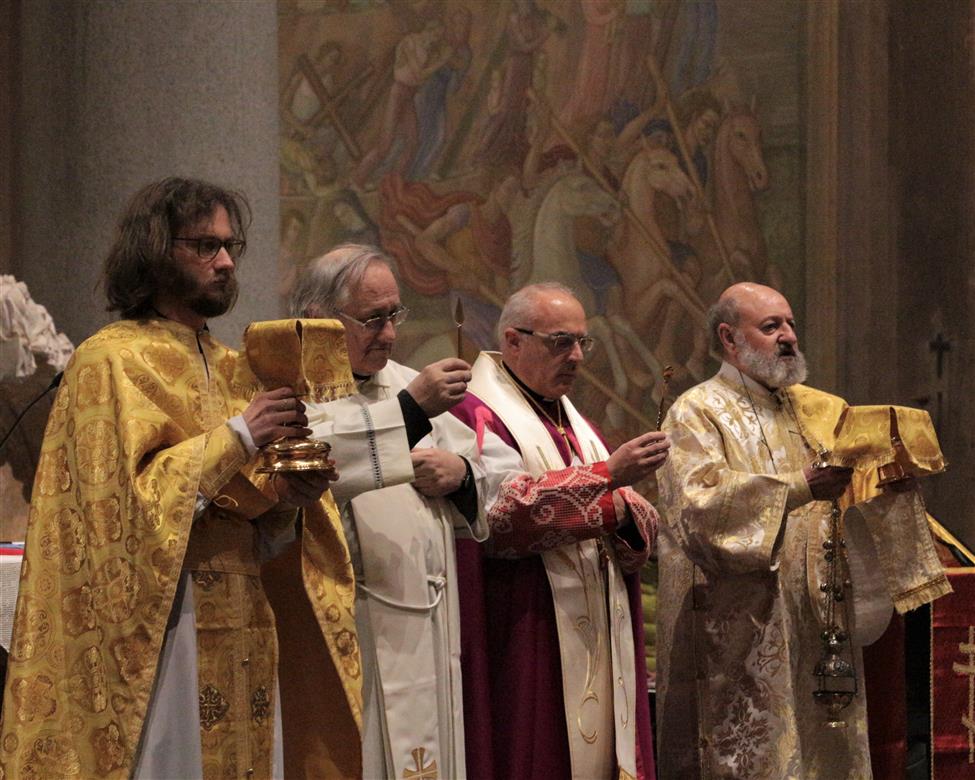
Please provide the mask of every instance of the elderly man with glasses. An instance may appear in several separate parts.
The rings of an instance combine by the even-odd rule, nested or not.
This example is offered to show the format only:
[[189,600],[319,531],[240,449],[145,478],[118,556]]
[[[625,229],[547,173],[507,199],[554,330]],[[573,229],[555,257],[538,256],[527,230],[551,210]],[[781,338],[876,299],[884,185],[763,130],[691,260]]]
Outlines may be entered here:
[[[345,327],[350,365],[359,385],[357,395],[331,403],[307,405],[312,436],[328,441],[340,477],[332,486],[348,548],[349,570],[335,574],[348,593],[348,608],[354,608],[356,636],[336,637],[337,658],[332,659],[319,643],[308,641],[320,624],[306,618],[303,629],[293,621],[295,609],[306,610],[300,598],[279,613],[279,633],[286,666],[281,669],[286,776],[403,777],[415,772],[450,778],[465,777],[458,604],[454,534],[483,540],[487,533],[486,512],[504,477],[519,464],[516,453],[491,435],[479,450],[472,431],[446,411],[464,397],[471,367],[457,357],[440,360],[418,372],[389,360],[399,327],[408,315],[386,257],[375,247],[346,243],[311,263],[293,290],[292,311],[296,316],[337,318]],[[308,712],[295,703],[320,697],[324,706]]]
[[506,481],[487,515],[491,538],[478,548],[458,542],[458,559],[461,576],[462,647],[467,733],[468,774],[473,777],[538,778],[569,777],[654,777],[638,574],[655,544],[657,515],[652,506],[629,487],[659,468],[667,457],[669,443],[664,433],[645,433],[609,453],[601,436],[567,399],[586,353],[594,347],[582,306],[572,291],[556,283],[539,283],[521,289],[507,300],[497,327],[501,353],[482,353],[474,365],[468,395],[452,412],[474,429],[479,441],[493,432],[521,454],[520,473]]

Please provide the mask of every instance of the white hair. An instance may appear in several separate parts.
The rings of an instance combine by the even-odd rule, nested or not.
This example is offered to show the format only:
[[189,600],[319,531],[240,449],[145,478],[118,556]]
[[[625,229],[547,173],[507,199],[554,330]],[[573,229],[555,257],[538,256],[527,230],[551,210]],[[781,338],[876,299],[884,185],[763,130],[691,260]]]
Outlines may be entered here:
[[507,328],[517,328],[534,329],[537,306],[537,297],[546,292],[556,292],[565,294],[578,302],[578,296],[571,288],[558,282],[550,281],[545,281],[524,286],[509,296],[505,303],[499,318],[496,330],[499,347],[504,345],[504,333]]
[[741,317],[737,300],[730,296],[724,299],[720,299],[710,307],[707,313],[707,325],[709,340],[709,347],[712,355],[719,359],[723,357],[726,351],[719,332],[720,325],[725,324],[729,325],[733,330],[738,328]]
[[367,269],[376,262],[392,269],[389,259],[378,247],[361,244],[342,244],[310,262],[296,283],[290,298],[290,310],[293,317],[305,317],[313,307],[319,310],[319,316],[334,318],[348,302],[350,296],[361,281]]

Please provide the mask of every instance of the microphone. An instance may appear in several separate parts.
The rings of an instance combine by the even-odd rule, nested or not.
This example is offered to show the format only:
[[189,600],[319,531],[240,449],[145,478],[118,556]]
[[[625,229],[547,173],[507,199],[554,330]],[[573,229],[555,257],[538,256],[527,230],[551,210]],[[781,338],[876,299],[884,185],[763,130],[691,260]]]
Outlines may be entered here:
[[12,425],[0,440],[0,449],[2,449],[10,436],[26,414],[37,402],[51,391],[59,386],[63,378],[64,371],[59,371],[53,378],[48,386],[27,405],[17,417]]

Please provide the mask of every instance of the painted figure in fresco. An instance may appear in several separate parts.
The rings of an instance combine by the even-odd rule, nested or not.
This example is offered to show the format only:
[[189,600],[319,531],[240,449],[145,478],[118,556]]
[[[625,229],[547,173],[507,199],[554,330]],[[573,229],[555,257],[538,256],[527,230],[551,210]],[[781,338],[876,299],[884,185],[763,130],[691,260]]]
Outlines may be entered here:
[[[622,294],[622,311],[626,313],[633,331],[643,335],[645,347],[653,353],[657,370],[661,364],[671,365],[696,377],[703,368],[707,356],[706,340],[690,338],[684,313],[688,297],[670,277],[675,273],[680,273],[659,220],[661,197],[665,197],[667,205],[683,210],[696,198],[693,185],[678,163],[676,156],[669,149],[646,147],[633,159],[623,179],[622,194],[630,208],[624,217],[608,258],[620,275]],[[638,345],[630,343],[630,349],[639,349]],[[696,267],[688,269],[694,274]]]
[[[382,237],[387,252],[397,260],[399,271],[414,290],[426,295],[443,295],[449,292],[451,312],[458,299],[463,303],[465,317],[464,335],[483,350],[495,345],[494,329],[502,302],[511,288],[511,278],[518,273],[519,256],[515,246],[517,236],[525,236],[529,253],[534,222],[533,198],[552,177],[544,170],[563,157],[541,154],[541,148],[550,131],[548,117],[531,111],[528,124],[530,144],[519,171],[512,166],[496,168],[487,188],[489,193],[486,199],[472,191],[460,190],[440,195],[424,183],[405,181],[394,173],[384,178],[380,189]],[[433,354],[437,348],[436,337],[426,346]]]
[[465,316],[464,335],[483,350],[494,344],[493,329],[500,311],[500,305],[508,291],[512,256],[512,228],[509,216],[520,192],[520,177],[513,173],[501,177],[485,200],[471,192],[461,191],[440,196],[423,183],[406,182],[394,176],[387,177],[382,184],[383,213],[381,218],[383,243],[390,255],[396,259],[400,274],[413,289],[428,295],[450,294],[450,308],[452,312],[457,299],[462,300]]
[[[608,249],[618,228],[620,215],[619,183],[629,161],[644,146],[643,135],[658,107],[652,106],[641,112],[634,107],[618,120],[622,130],[616,134],[614,124],[606,115],[593,116],[580,123],[572,137],[580,139],[581,160],[569,145],[574,143],[563,125],[557,124],[557,133],[564,141],[542,154],[537,174],[526,164],[524,177],[535,185],[529,202],[516,222],[513,269],[514,286],[556,277],[575,287],[592,316],[589,325],[602,347],[594,361],[600,369],[611,372],[613,388],[620,398],[631,392],[628,376],[635,368],[625,365],[621,348],[633,351],[643,364],[634,370],[640,376],[660,377],[660,367],[652,352],[644,346],[644,338],[634,330],[622,305],[619,272],[607,260]],[[532,113],[536,137],[545,137],[552,122],[546,105],[538,103]],[[606,408],[607,422],[614,430],[625,426],[621,408],[613,401]]]
[[309,219],[308,238],[305,257],[312,256],[340,243],[368,242],[375,245],[379,239],[378,228],[355,191],[350,188],[338,188],[334,186],[322,187],[312,192],[317,196],[314,200]]
[[677,148],[673,128],[668,120],[657,118],[648,122],[643,131],[643,136],[644,144],[650,148],[659,148],[669,150],[676,154]]
[[769,177],[763,156],[761,128],[752,109],[743,105],[729,109],[721,123],[715,144],[715,159],[713,209],[718,229],[738,278],[766,281],[776,284],[780,282],[770,271],[765,240],[761,227],[755,196],[769,187]]
[[[712,147],[718,127],[721,121],[722,107],[709,91],[699,89],[686,92],[679,100],[677,110],[678,116],[684,135],[685,142],[699,181],[704,188],[708,184],[711,165]],[[681,164],[687,170],[682,159]]]
[[572,288],[579,290],[588,312],[596,312],[595,297],[583,277],[575,231],[575,220],[579,217],[592,217],[607,228],[616,225],[620,216],[620,207],[615,197],[601,188],[593,178],[574,167],[558,177],[547,190],[539,205],[535,218],[531,254],[532,262],[524,277],[514,280],[518,286],[548,279],[559,279]]
[[285,195],[305,194],[320,195],[327,194],[333,187],[337,175],[336,163],[331,154],[318,146],[309,144],[292,138],[282,138],[280,165],[281,177],[281,193]]
[[629,103],[623,111],[616,111],[611,115],[605,113],[589,117],[577,124],[575,136],[583,139],[583,146],[589,165],[586,170],[592,175],[596,170],[613,192],[618,193],[623,175],[633,158],[642,148],[648,135],[669,128],[669,123],[658,118],[661,107],[655,103],[640,111]]
[[[695,194],[689,181],[677,165],[673,152],[667,146],[672,130],[666,121],[653,118],[660,107],[655,104],[640,112],[634,105],[614,120],[622,127],[616,135],[613,122],[602,116],[588,120],[581,131],[583,159],[553,175],[538,198],[531,251],[525,252],[516,245],[516,282],[560,278],[577,287],[593,318],[589,324],[594,335],[598,337],[612,376],[614,391],[638,407],[646,400],[647,388],[661,380],[661,362],[652,345],[680,340],[682,317],[674,317],[666,307],[657,312],[662,319],[652,321],[649,308],[638,301],[635,291],[651,292],[643,280],[668,271],[671,264],[683,264],[687,251],[680,253],[673,249],[682,230],[683,211]],[[653,249],[634,248],[619,217],[622,202],[632,209],[627,218],[645,223],[659,243],[664,270],[654,269]],[[673,354],[680,354],[697,369],[705,357],[688,358],[693,349],[666,348],[667,363],[674,363]],[[616,428],[624,427],[621,409],[613,402],[606,406],[607,422]],[[565,146],[555,146],[545,155],[574,161],[576,155]],[[619,191],[626,176],[633,191],[641,181],[652,187],[648,193]],[[611,262],[610,254],[620,254],[625,262]],[[662,288],[677,291],[671,282]],[[616,216],[607,220],[607,208]],[[520,255],[527,256],[528,262],[518,261]],[[636,361],[625,362],[625,357],[637,357]],[[659,329],[646,329],[655,322]],[[634,205],[643,210],[633,214]]]
[[[578,297],[590,313],[589,326],[608,360],[615,392],[622,397],[627,395],[629,388],[628,372],[615,338],[615,331],[620,331],[625,340],[639,345],[641,357],[651,362],[648,368],[657,366],[650,352],[642,348],[641,340],[630,326],[626,316],[621,316],[613,303],[617,301],[620,279],[615,268],[606,261],[609,240],[621,217],[620,205],[616,197],[605,190],[590,176],[573,166],[549,187],[535,214],[530,264],[521,267],[522,274],[517,281],[529,284],[550,279],[558,279],[578,292]],[[606,407],[610,425],[618,429],[624,425],[619,409],[613,402]]]
[[369,215],[354,191],[347,189],[339,191],[328,204],[326,211],[331,219],[331,230],[329,236],[330,243],[335,244],[355,243],[373,245],[379,244],[379,232],[378,227]]
[[280,232],[278,260],[279,295],[283,297],[288,296],[306,252],[308,220],[302,212],[296,209],[288,209],[281,214],[280,223]]
[[[315,127],[310,121],[321,110],[322,104],[301,68],[296,65],[280,97],[280,115],[283,121],[282,146],[282,192],[289,193],[311,191],[334,179],[337,166],[335,157],[340,139],[331,124],[324,122]],[[320,45],[311,64],[327,94],[334,95],[338,92],[339,72],[343,58],[342,46],[337,42],[329,40]]]
[[[769,174],[763,157],[761,128],[752,110],[746,106],[728,107],[719,125],[715,140],[711,178],[706,191],[710,211],[735,278],[768,282],[775,286],[782,284],[779,271],[768,263],[767,249],[755,197],[770,186]],[[714,236],[700,214],[691,214],[688,219],[688,242],[702,264],[703,276],[699,292],[705,300],[713,299],[726,284],[728,277]]]
[[421,31],[405,35],[396,46],[392,85],[387,99],[377,144],[366,153],[353,172],[352,181],[364,189],[372,173],[384,161],[392,150],[395,141],[401,140],[402,146],[394,166],[397,171],[403,172],[409,169],[413,161],[419,141],[418,118],[414,99],[420,87],[443,66],[447,63],[453,53],[451,48],[442,44],[445,30],[443,19],[438,18],[429,19]]
[[447,139],[447,102],[449,95],[457,91],[471,64],[473,54],[469,44],[471,13],[468,8],[461,6],[452,9],[447,13],[445,41],[451,52],[451,56],[418,90],[414,99],[419,129],[419,146],[407,178],[413,180],[426,178],[430,174],[438,160]]
[[608,90],[612,53],[624,5],[617,0],[578,0],[585,23],[584,35],[571,97],[559,113],[563,121],[570,124],[585,117],[604,113],[609,107],[615,95]]
[[528,90],[531,85],[535,67],[535,58],[550,34],[549,16],[537,8],[533,0],[514,0],[513,8],[506,22],[506,55],[500,70],[495,108],[482,130],[475,158],[491,164],[523,160],[527,146],[525,135],[528,104]]
[[696,0],[692,3],[683,3],[679,5],[679,32],[674,73],[671,86],[674,93],[679,94],[704,84],[711,78],[717,42],[719,9],[716,0]]

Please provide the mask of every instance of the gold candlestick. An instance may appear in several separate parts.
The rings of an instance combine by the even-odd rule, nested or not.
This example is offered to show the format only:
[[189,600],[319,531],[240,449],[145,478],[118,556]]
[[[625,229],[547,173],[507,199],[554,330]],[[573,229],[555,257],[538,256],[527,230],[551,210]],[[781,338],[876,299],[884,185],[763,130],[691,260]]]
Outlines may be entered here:
[[659,431],[662,425],[665,409],[665,403],[670,381],[674,373],[674,366],[666,365],[662,371],[662,381],[660,389],[660,397],[656,419],[655,430]]
[[460,298],[458,298],[454,312],[454,320],[456,328],[457,356],[459,359],[463,359],[462,338],[462,329],[464,322],[464,314],[462,302]]

